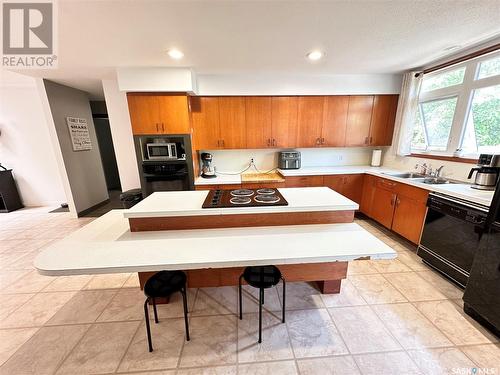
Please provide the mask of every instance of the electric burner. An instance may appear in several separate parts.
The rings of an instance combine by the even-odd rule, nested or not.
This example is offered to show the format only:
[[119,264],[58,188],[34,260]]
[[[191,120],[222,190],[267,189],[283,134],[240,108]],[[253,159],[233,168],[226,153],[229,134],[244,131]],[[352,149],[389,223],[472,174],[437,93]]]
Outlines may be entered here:
[[230,203],[232,204],[239,205],[243,205],[248,204],[251,202],[251,198],[250,198],[246,196],[235,196],[230,199]]
[[259,189],[255,192],[259,195],[274,195],[276,191],[274,189],[268,188],[261,188],[263,189]]
[[236,190],[232,190],[230,194],[235,197],[248,197],[254,195],[254,191],[253,190],[245,189],[238,189]]
[[254,199],[255,201],[261,203],[270,203],[268,204],[276,203],[280,201],[280,197],[279,197],[275,195],[258,195],[254,197]]

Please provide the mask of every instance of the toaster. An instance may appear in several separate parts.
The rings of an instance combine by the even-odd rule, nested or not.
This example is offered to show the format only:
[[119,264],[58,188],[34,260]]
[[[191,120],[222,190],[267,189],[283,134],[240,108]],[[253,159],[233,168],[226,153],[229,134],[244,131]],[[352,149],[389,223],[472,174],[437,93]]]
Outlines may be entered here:
[[301,165],[301,156],[300,152],[296,151],[282,151],[284,152],[279,152],[279,158],[278,165],[280,169],[300,169]]

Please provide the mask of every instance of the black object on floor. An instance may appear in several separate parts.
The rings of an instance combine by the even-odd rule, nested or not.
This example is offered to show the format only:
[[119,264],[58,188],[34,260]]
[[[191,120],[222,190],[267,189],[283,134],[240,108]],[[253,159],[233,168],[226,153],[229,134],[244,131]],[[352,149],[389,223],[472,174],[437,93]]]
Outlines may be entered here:
[[144,291],[146,298],[144,305],[144,309],[149,352],[153,351],[149,317],[148,303],[151,301],[153,305],[155,323],[159,323],[155,298],[166,298],[176,292],[180,292],[183,297],[184,314],[186,334],[186,341],[190,340],[189,332],[187,302],[187,291],[186,284],[187,278],[185,273],[181,271],[160,271],[148,279],[144,287]]
[[264,290],[278,284],[280,279],[283,281],[283,294],[282,317],[282,323],[285,323],[285,299],[286,285],[285,280],[277,266],[269,265],[267,266],[254,266],[246,267],[243,273],[239,278],[239,317],[242,321],[242,278],[251,286],[259,289],[259,334],[258,343],[262,343],[262,306],[264,303]]
[[21,201],[15,181],[13,177],[11,169],[7,169],[0,164],[0,212],[5,213],[17,210],[24,207]]
[[127,209],[132,207],[136,204],[143,199],[142,191],[139,187],[138,189],[132,189],[124,192],[120,194],[120,200],[124,209]]
[[69,212],[69,207],[67,206],[65,207],[60,207],[51,211],[48,212],[50,213],[58,213]]

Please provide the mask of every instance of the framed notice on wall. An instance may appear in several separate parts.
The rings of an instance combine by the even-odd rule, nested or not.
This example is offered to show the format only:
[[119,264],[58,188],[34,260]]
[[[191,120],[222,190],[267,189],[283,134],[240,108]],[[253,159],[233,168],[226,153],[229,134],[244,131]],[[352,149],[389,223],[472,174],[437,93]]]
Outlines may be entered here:
[[67,117],[67,123],[72,143],[73,151],[91,150],[92,146],[88,127],[87,120],[82,118]]

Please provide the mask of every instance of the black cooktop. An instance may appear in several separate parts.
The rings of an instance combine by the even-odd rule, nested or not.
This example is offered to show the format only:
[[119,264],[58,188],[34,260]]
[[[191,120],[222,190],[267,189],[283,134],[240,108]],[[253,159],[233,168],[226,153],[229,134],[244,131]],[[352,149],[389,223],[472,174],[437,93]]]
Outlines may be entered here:
[[278,190],[274,188],[263,188],[259,189],[247,189],[225,190],[220,189],[214,190],[210,190],[201,208],[222,208],[243,207],[286,206],[288,203]]

